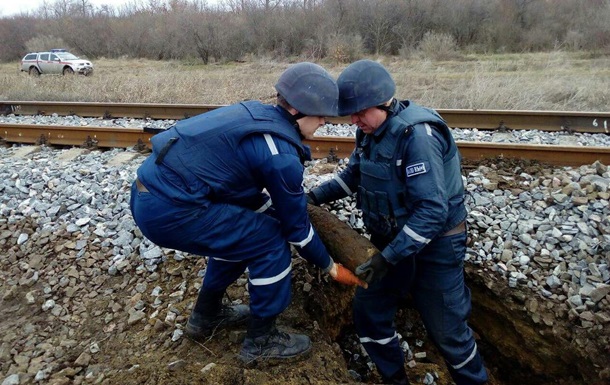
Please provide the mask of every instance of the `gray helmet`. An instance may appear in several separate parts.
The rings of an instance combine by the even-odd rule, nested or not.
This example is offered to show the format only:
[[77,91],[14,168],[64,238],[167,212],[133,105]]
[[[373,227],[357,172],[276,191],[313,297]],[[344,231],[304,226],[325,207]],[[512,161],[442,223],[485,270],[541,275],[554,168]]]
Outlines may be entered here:
[[339,94],[336,82],[324,68],[316,64],[308,62],[301,62],[290,67],[283,72],[275,86],[278,93],[293,107],[304,115],[311,116],[338,116],[338,100]]
[[380,64],[371,60],[359,60],[349,65],[340,75],[337,81],[340,93],[339,102],[339,115],[343,116],[350,115],[368,108],[384,104],[392,98],[396,90],[395,83],[388,71]]

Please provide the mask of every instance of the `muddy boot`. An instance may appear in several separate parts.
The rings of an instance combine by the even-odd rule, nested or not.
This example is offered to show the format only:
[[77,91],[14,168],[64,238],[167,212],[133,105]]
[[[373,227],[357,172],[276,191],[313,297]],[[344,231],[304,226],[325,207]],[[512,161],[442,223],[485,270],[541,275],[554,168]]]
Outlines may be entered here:
[[212,291],[202,288],[197,299],[197,302],[187,323],[185,330],[187,336],[192,339],[199,341],[203,340],[214,334],[218,328],[225,328],[244,324],[248,321],[250,312],[248,305],[233,305],[229,306],[221,304],[224,291]]
[[238,357],[244,364],[252,364],[264,361],[274,362],[283,361],[291,361],[302,357],[311,350],[311,342],[308,336],[301,334],[287,333],[278,330],[275,325],[275,317],[268,318],[252,318],[249,326],[247,335],[244,341]]

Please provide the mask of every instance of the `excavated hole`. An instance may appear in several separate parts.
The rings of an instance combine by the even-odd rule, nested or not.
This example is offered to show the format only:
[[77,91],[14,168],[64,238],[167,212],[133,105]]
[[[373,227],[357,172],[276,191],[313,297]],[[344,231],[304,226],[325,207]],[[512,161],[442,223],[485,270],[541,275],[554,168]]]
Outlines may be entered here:
[[[420,320],[416,310],[409,308],[403,308],[398,311],[396,318],[397,331],[401,337],[401,345],[405,354],[407,369],[411,383],[425,383],[427,373],[432,375],[437,384],[452,384],[442,356],[427,337],[426,331]],[[531,370],[527,363],[508,357],[502,353],[500,349],[481,337],[476,330],[478,348],[483,356],[491,376],[489,385],[501,385],[520,384],[524,385],[579,384],[585,384],[575,365],[572,369],[573,377],[559,378],[538,374]],[[355,380],[365,383],[378,383],[380,379],[372,363],[360,345],[355,331],[352,325],[347,325],[342,330],[336,341],[340,346],[348,369]],[[413,367],[409,366],[409,361],[416,364]],[[498,325],[502,324],[502,320],[496,320]],[[405,341],[408,345],[405,351]],[[425,357],[420,356],[425,353]]]
[[[608,353],[603,341],[607,340],[607,330],[591,331],[574,325],[571,318],[555,315],[562,313],[556,309],[561,303],[546,301],[526,287],[518,288],[509,288],[506,281],[493,272],[479,266],[467,264],[467,284],[473,292],[473,310],[469,322],[477,336],[477,343],[492,377],[490,385],[522,384],[527,385],[562,385],[607,384],[599,378],[605,378],[598,364],[600,354],[604,355]],[[438,368],[440,378],[435,378],[437,384],[451,384],[442,358],[428,339],[419,318],[413,309],[402,308],[396,316],[397,330],[408,344],[413,354],[426,352],[426,358],[416,358],[417,365],[407,370],[413,384],[424,380],[426,365],[432,363]],[[327,318],[328,334],[340,345],[348,368],[353,377],[367,383],[374,383],[379,380],[373,367],[361,349],[351,323],[351,309],[347,309],[345,314],[332,314],[322,318]],[[531,161],[504,159],[491,159],[464,165],[466,168],[474,169],[481,165],[487,165],[502,175],[517,175],[523,171],[532,175],[543,175],[550,166]],[[307,309],[314,319],[320,312],[327,311],[322,304],[316,304]],[[539,310],[532,312],[527,304],[538,299]],[[507,189],[523,186],[512,186],[501,179],[497,187]],[[330,320],[331,316],[345,321],[339,329]],[[341,301],[351,301],[349,293]],[[434,366],[427,371],[434,373]],[[338,294],[328,293],[331,297]]]

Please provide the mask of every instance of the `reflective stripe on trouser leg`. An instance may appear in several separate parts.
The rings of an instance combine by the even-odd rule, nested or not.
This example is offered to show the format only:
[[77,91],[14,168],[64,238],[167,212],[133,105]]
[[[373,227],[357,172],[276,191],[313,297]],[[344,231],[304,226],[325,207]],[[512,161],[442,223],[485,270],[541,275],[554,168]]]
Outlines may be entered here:
[[287,251],[278,256],[269,255],[268,258],[261,258],[251,261],[248,268],[249,272],[249,279],[250,307],[252,315],[262,318],[272,317],[281,313],[289,305],[291,298],[291,256],[289,248],[285,247]]
[[[280,274],[289,268],[291,259],[290,247],[282,235],[279,221],[267,215],[234,205],[210,202],[198,209],[176,206],[157,198],[152,194],[139,194],[133,199],[132,210],[137,223],[145,236],[157,245],[198,255],[213,257],[203,284],[218,288],[235,279],[238,272],[243,272],[243,266],[247,265],[252,278],[270,278]],[[251,293],[251,313],[256,316],[275,316],[285,309],[290,299],[290,273],[283,278],[271,285],[255,286]],[[221,277],[215,271],[230,271],[230,277]]]
[[477,385],[486,383],[488,378],[483,362],[476,343],[474,345],[470,353],[466,359],[458,364],[454,364],[447,362],[448,369],[452,377],[455,381],[457,385]]
[[385,295],[381,283],[371,284],[367,290],[361,288],[357,289],[353,304],[353,311],[355,328],[361,342],[383,378],[390,378],[400,371],[404,371],[404,355],[399,345],[399,340],[393,323],[397,305],[397,297]]
[[216,291],[224,290],[241,276],[244,272],[247,265],[247,261],[238,261],[228,260],[228,261],[218,258],[208,258],[205,274],[203,281],[202,286],[208,289]]
[[467,385],[482,384],[487,381],[487,374],[483,364],[474,339],[473,333],[467,323],[471,308],[470,290],[464,285],[463,262],[463,257],[465,250],[465,234],[437,238],[418,255],[418,272],[415,284],[411,292],[416,307],[420,314],[429,336],[438,348],[446,361],[453,380],[459,385]]
[[384,380],[394,377],[400,372],[404,372],[404,355],[402,350],[399,345],[399,340],[397,334],[385,344],[381,344],[373,342],[369,342],[361,343],[375,364],[379,373]]

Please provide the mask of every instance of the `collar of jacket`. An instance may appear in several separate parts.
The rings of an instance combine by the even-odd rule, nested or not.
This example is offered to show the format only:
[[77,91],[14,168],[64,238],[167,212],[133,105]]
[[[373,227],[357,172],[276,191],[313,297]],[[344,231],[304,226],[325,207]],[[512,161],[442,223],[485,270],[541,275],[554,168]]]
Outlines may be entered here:
[[279,105],[276,105],[275,107],[285,119],[289,121],[290,123],[294,128],[298,134],[301,140],[304,140],[305,138],[302,134],[300,130],[299,125],[297,121],[297,116],[290,114],[286,109]]
[[395,116],[401,111],[407,107],[408,103],[404,105],[395,98],[394,97],[392,101],[387,108],[386,112],[388,113],[386,120],[382,123],[378,129],[374,131],[372,135],[376,142],[378,143],[383,137],[391,119]]

